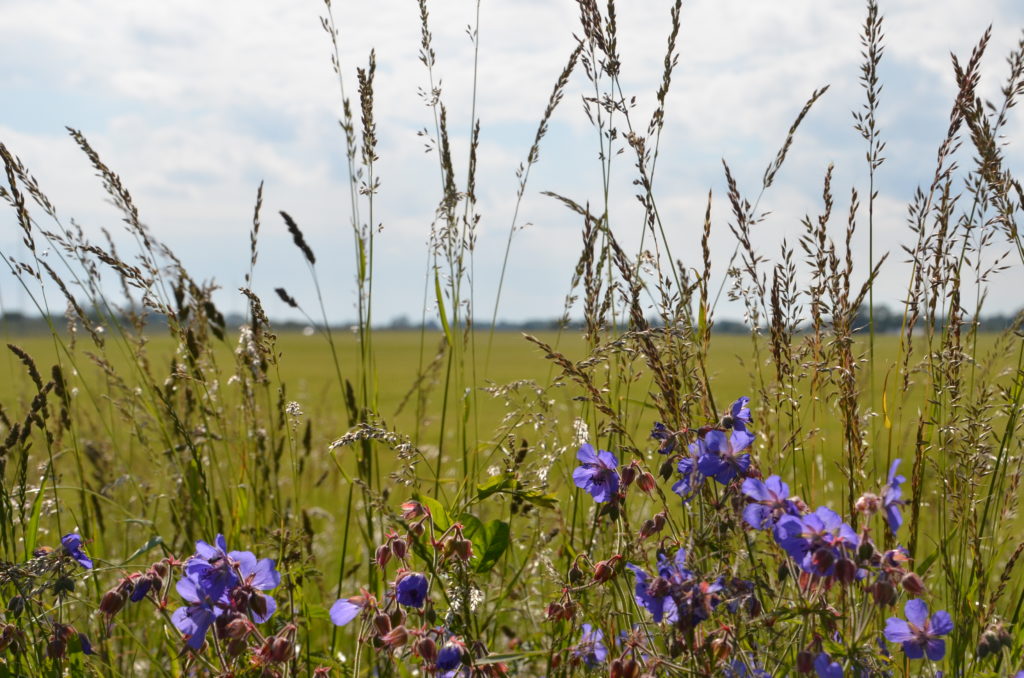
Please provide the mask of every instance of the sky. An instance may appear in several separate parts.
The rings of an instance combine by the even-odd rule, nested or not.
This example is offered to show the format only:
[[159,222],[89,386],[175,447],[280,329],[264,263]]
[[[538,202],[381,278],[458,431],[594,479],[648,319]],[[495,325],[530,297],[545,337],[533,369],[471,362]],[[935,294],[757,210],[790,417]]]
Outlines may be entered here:
[[[27,164],[64,219],[73,217],[96,240],[103,226],[130,242],[91,168],[64,129],[79,128],[131,191],[143,222],[177,252],[196,278],[218,282],[222,310],[242,312],[246,302],[237,292],[249,267],[249,233],[257,186],[264,181],[264,210],[255,286],[273,319],[297,318],[272,292],[278,286],[312,309],[316,296],[306,267],[277,214],[282,209],[294,216],[316,253],[330,319],[339,323],[355,317],[354,261],[338,85],[330,64],[330,43],[320,24],[323,4],[290,0],[172,0],[160,3],[105,0],[0,0],[0,139]],[[709,189],[713,193],[713,266],[721,277],[734,247],[722,162],[728,161],[744,194],[752,199],[791,122],[815,88],[831,85],[802,126],[781,173],[758,206],[770,214],[753,235],[758,251],[773,261],[784,238],[794,245],[805,214],[818,214],[824,168],[834,163],[835,233],[841,235],[851,188],[867,194],[865,147],[850,114],[862,106],[860,32],[866,11],[863,3],[844,0],[693,0],[683,3],[678,65],[669,96],[654,189],[673,251],[686,265],[699,266],[699,236]],[[891,255],[879,278],[875,301],[896,305],[906,284],[906,207],[917,187],[929,184],[955,92],[949,53],[966,58],[988,24],[994,33],[983,67],[982,96],[996,98],[1008,70],[1004,59],[1022,36],[1024,5],[1017,0],[882,0],[885,38],[879,122],[887,149],[878,176],[875,247]],[[419,15],[413,0],[334,1],[346,93],[356,95],[355,71],[375,48],[377,64],[375,102],[379,155],[374,315],[381,322],[437,312],[424,293],[428,233],[441,192],[436,160],[416,133],[434,122],[419,93],[430,81],[419,56]],[[479,56],[476,112],[481,124],[478,178],[480,223],[474,263],[476,315],[490,319],[515,203],[517,168],[525,159],[548,97],[580,31],[576,3],[569,0],[482,0],[479,5]],[[541,191],[553,191],[583,203],[603,202],[597,134],[582,110],[588,83],[577,73],[553,119],[521,207],[498,317],[512,321],[560,316],[580,244],[580,221]],[[474,0],[434,0],[428,3],[442,96],[449,113],[457,173],[464,177],[471,117],[474,51],[466,32],[477,12]],[[670,1],[639,0],[618,3],[623,93],[636,97],[635,118],[646,126],[663,69]],[[610,205],[613,226],[624,244],[637,245],[643,217],[635,198],[633,162],[628,152],[614,159]],[[998,275],[988,291],[988,311],[1009,312],[1020,308],[1021,266]],[[0,248],[5,256],[25,257],[12,210],[0,211]],[[1022,170],[1021,109],[1015,108],[1007,127],[1007,164]],[[0,299],[5,310],[32,310],[27,296],[7,273],[0,276]],[[854,243],[861,278],[867,271],[867,222]],[[743,309],[726,301],[717,316],[739,318]]]

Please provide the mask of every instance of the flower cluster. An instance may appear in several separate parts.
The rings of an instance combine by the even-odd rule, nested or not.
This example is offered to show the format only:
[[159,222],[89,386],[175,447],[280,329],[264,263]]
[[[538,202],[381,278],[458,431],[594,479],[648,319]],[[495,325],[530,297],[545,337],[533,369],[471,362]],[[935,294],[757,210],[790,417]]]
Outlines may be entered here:
[[[172,621],[179,631],[185,635],[188,647],[196,651],[202,648],[211,627],[215,627],[217,638],[227,641],[229,654],[236,656],[247,648],[246,639],[252,635],[260,639],[255,626],[268,620],[276,610],[276,601],[265,592],[275,589],[281,581],[273,560],[267,558],[259,559],[249,551],[228,551],[224,535],[218,535],[213,545],[201,540],[196,543],[196,552],[182,565],[182,575],[175,588],[188,605],[176,609],[172,615]],[[283,632],[273,639],[263,639],[266,652],[261,652],[267,661],[283,661],[290,658],[287,633]]]
[[672,559],[660,553],[657,574],[653,578],[641,568],[631,563],[626,565],[633,573],[635,578],[635,598],[637,603],[651,613],[654,622],[668,621],[683,630],[691,629],[710,617],[712,612],[722,601],[720,593],[723,589],[722,579],[712,582],[702,581],[685,566],[686,550],[680,547]]

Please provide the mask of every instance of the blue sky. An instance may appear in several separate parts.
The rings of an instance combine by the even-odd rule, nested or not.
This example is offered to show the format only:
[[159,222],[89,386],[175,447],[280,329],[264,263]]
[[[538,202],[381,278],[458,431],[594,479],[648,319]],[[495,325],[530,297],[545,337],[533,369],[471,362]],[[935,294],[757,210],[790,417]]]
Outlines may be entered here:
[[[319,25],[320,3],[288,0],[140,3],[107,0],[6,0],[0,4],[0,138],[29,165],[59,210],[97,236],[102,226],[121,233],[119,220],[88,165],[64,131],[64,124],[80,128],[131,190],[145,222],[180,254],[195,276],[220,283],[222,308],[241,311],[245,304],[235,291],[248,268],[248,233],[257,184],[265,180],[264,224],[256,286],[273,317],[294,317],[273,298],[272,288],[282,285],[307,305],[315,298],[304,265],[276,214],[283,208],[296,218],[316,251],[333,321],[354,318],[353,260],[337,88],[329,61],[329,44]],[[865,11],[860,2],[805,0],[762,2],[696,0],[683,4],[680,61],[669,100],[655,192],[675,252],[694,265],[707,191],[714,191],[713,229],[719,275],[733,248],[721,161],[726,158],[751,199],[795,114],[816,86],[832,85],[808,118],[777,181],[760,205],[772,213],[755,234],[759,251],[773,258],[783,237],[794,243],[804,214],[817,214],[824,168],[835,163],[836,229],[842,228],[850,187],[867,192],[863,142],[852,128],[850,111],[861,107],[859,34]],[[887,160],[880,170],[876,246],[893,254],[880,279],[876,298],[894,305],[905,285],[906,204],[917,186],[929,182],[954,93],[949,52],[966,57],[988,24],[994,25],[980,92],[994,99],[1007,72],[1004,60],[1024,29],[1024,4],[1010,0],[881,2],[886,34],[880,119]],[[416,92],[428,82],[418,58],[418,16],[412,1],[335,2],[347,91],[355,93],[355,70],[376,47],[380,193],[375,316],[384,322],[402,314],[417,319],[422,311],[427,232],[438,199],[436,158],[424,154],[416,132],[433,121]],[[489,318],[515,197],[515,169],[525,157],[546,99],[578,32],[575,3],[568,0],[483,0],[478,111],[482,126],[479,177],[481,223],[475,263],[477,313]],[[559,315],[579,245],[578,220],[539,192],[549,190],[597,204],[601,194],[596,138],[582,111],[583,78],[576,77],[556,115],[531,178],[515,239],[499,317],[513,320]],[[476,5],[469,0],[436,0],[429,5],[444,99],[449,109],[459,171],[464,171],[471,85],[472,47],[464,32]],[[669,1],[620,2],[620,38],[625,94],[637,96],[637,119],[647,120],[662,71]],[[623,242],[636,243],[641,217],[634,198],[632,161],[626,153],[617,160],[610,203],[613,222]],[[1024,277],[1019,267],[998,277],[989,291],[990,311],[1016,310]],[[0,248],[10,257],[23,255],[11,212],[0,213]],[[1011,114],[1007,161],[1020,171],[1021,108]],[[29,302],[5,274],[0,291],[5,309],[26,309]],[[857,243],[857,255],[866,262],[866,231]],[[741,309],[724,304],[719,316],[738,317]]]

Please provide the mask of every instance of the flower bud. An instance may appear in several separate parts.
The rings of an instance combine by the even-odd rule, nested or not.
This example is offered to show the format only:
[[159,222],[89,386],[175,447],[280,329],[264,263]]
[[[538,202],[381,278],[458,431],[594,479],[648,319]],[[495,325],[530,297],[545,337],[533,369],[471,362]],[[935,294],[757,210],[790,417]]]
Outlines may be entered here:
[[632,484],[634,480],[636,480],[638,474],[638,470],[634,463],[622,468],[620,475],[621,484],[623,487],[627,487]]
[[809,650],[805,649],[800,651],[797,655],[796,662],[796,669],[798,673],[805,674],[811,673],[814,669],[814,655]]
[[908,572],[901,578],[901,585],[904,589],[906,591],[912,595],[919,595],[926,590],[924,583],[920,576],[912,572]]
[[651,536],[656,532],[655,527],[655,523],[653,519],[646,519],[642,524],[639,533],[639,539],[643,540]]
[[564,613],[564,609],[563,605],[556,601],[557,602],[550,602],[546,609],[546,616],[548,620],[557,620],[561,618]]
[[100,612],[110,617],[116,615],[124,606],[126,602],[126,596],[120,585],[104,593],[99,605]]
[[653,517],[656,532],[660,532],[664,527],[667,520],[667,516],[665,512],[660,512]]
[[611,662],[610,667],[609,678],[623,678],[623,660],[620,658],[616,658]]
[[596,583],[602,583],[611,579],[615,573],[612,564],[608,561],[600,561],[595,565],[593,573],[593,581]]
[[278,663],[282,663],[291,659],[294,654],[294,645],[290,637],[279,635],[272,639],[270,650],[270,661]]
[[396,627],[404,625],[406,618],[406,613],[402,609],[398,608],[391,612],[390,617],[392,627]]
[[875,550],[873,545],[868,539],[862,539],[859,548],[858,546],[857,556],[858,560],[862,562],[871,560],[875,555]]
[[712,640],[711,645],[712,652],[716,659],[721,660],[727,659],[731,655],[732,648],[727,638],[723,637],[719,637]]
[[644,471],[639,477],[637,481],[638,487],[644,492],[649,494],[653,491],[656,485],[656,481],[654,477],[650,472]]
[[152,572],[158,576],[162,579],[166,578],[169,572],[170,566],[166,559],[164,559],[153,564],[151,567]]
[[[235,658],[241,656],[247,649],[247,644],[243,638],[230,638],[226,644],[226,654],[230,657]],[[268,647],[266,652],[269,656],[270,651]]]
[[877,606],[885,606],[894,604],[896,599],[896,591],[892,583],[887,580],[879,580],[870,586],[869,590]]
[[881,506],[881,501],[879,497],[872,493],[866,493],[858,498],[855,504],[855,509],[865,515],[869,516],[877,513]]
[[0,631],[0,653],[4,652],[13,642],[15,638],[16,627],[11,624],[5,624]]
[[578,609],[578,605],[572,600],[567,600],[563,605],[563,620],[571,620],[576,614]]
[[390,548],[386,545],[379,545],[375,552],[375,562],[379,568],[384,569],[388,562],[390,561],[392,553]]
[[230,639],[237,640],[243,640],[250,632],[252,627],[249,621],[243,616],[238,616],[227,623],[224,628],[224,636]]
[[392,625],[390,617],[383,613],[379,613],[374,616],[373,621],[374,626],[378,634],[382,636],[388,634],[392,629]]
[[418,640],[415,646],[415,652],[420,657],[428,664],[432,664],[436,661],[438,652],[436,642],[428,636]]
[[659,469],[659,476],[666,480],[672,477],[673,473],[675,472],[676,466],[675,459],[670,457],[671,458],[665,460],[661,465]]
[[855,579],[857,571],[857,567],[855,563],[848,559],[844,558],[836,562],[835,571],[835,576],[839,582],[845,585],[851,584]]
[[825,548],[824,547],[816,550],[812,555],[812,562],[820,573],[824,573],[833,565],[835,558],[834,554],[831,549]]
[[428,514],[427,508],[420,503],[415,501],[407,501],[401,505],[403,520],[410,521],[422,517]]
[[457,557],[464,562],[468,562],[472,556],[472,543],[470,540],[456,537],[456,538],[450,541],[449,544],[450,551]]
[[571,584],[577,585],[583,580],[584,574],[576,562],[574,562],[568,573],[568,577]]
[[67,638],[62,634],[50,635],[46,648],[46,654],[48,658],[55,660],[62,659],[66,653],[67,647]]
[[408,639],[408,630],[403,626],[397,626],[391,630],[388,634],[384,635],[381,639],[386,647],[390,649],[395,649],[405,645]]
[[401,538],[396,538],[391,541],[391,550],[393,555],[400,560],[404,560],[408,551],[408,546],[406,541]]
[[266,617],[268,609],[267,598],[262,594],[257,591],[252,591],[248,599],[248,608],[256,617],[261,618]]

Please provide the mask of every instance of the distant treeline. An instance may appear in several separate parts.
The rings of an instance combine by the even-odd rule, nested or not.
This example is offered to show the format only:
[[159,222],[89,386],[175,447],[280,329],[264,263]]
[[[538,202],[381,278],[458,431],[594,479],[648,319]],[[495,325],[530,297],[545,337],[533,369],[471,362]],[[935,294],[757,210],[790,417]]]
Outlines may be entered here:
[[[68,325],[65,316],[49,316],[29,315],[15,311],[0,315],[0,333],[11,335],[48,334],[52,328],[62,332]],[[517,331],[536,332],[557,330],[564,325],[560,319],[535,319],[522,321],[499,321],[495,327],[496,331],[505,332]],[[877,306],[874,310],[873,319],[876,333],[893,333],[901,331],[903,315],[886,306]],[[994,314],[981,317],[978,321],[980,331],[998,332],[1008,329],[1024,311],[1013,314]],[[747,334],[751,330],[747,323],[733,319],[719,319],[714,321],[713,332],[720,334]],[[411,321],[407,316],[399,316],[387,323],[378,325],[374,329],[396,331],[419,330],[420,323]],[[277,332],[309,332],[317,330],[304,321],[280,320],[271,323]],[[249,322],[246,316],[235,313],[226,315],[225,327],[232,331]],[[857,312],[856,331],[866,332],[869,324],[868,311],[866,307]],[[147,325],[155,329],[166,326],[165,318],[153,313],[147,317]],[[568,329],[579,330],[585,328],[582,320],[571,320],[563,326]],[[427,320],[425,329],[440,331],[441,327],[436,320]],[[352,327],[354,323],[336,323],[332,328],[341,331]],[[647,320],[651,327],[662,327],[660,318],[651,318]],[[102,325],[102,321],[94,316],[92,323]],[[944,324],[944,318],[938,318],[937,325]],[[127,325],[126,319],[118,319]],[[488,329],[480,325],[479,329]]]

